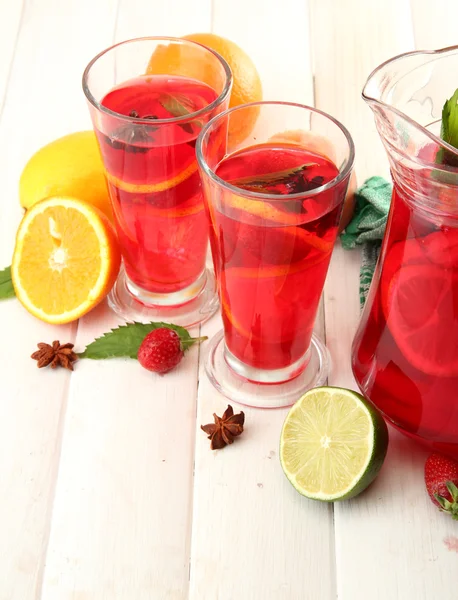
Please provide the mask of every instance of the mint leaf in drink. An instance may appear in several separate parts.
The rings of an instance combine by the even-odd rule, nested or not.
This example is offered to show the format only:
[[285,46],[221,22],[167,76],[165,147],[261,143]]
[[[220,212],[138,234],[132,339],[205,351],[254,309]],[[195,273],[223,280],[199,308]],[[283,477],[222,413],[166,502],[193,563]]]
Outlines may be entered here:
[[126,325],[122,325],[116,328],[96,339],[85,348],[84,352],[78,354],[79,358],[87,358],[97,360],[110,358],[127,357],[136,359],[139,347],[147,334],[156,329],[161,328],[168,328],[176,331],[180,338],[183,350],[187,350],[195,343],[203,338],[192,338],[185,328],[171,324],[160,322],[152,322],[146,324],[135,322]]
[[[166,110],[174,117],[181,117],[189,115],[196,111],[194,106],[185,95],[173,95],[166,93],[162,93],[159,98],[159,102],[165,110]],[[192,134],[194,131],[191,123],[176,123],[186,132]],[[192,122],[201,127],[204,125],[201,121],[196,120]]]
[[[458,88],[451,98],[445,102],[442,112],[442,119],[440,137],[446,142],[458,150]],[[441,164],[458,167],[458,156],[451,152],[443,148],[441,148],[437,154],[436,159],[436,163]]]
[[285,186],[288,193],[294,193],[297,191],[308,191],[304,189],[297,190],[298,183],[303,183],[303,176],[308,168],[319,165],[316,163],[305,163],[305,164],[285,170],[269,173],[228,180],[228,183],[246,190],[261,193],[283,193],[282,191],[278,191],[271,189],[277,186]]
[[10,298],[15,297],[15,291],[12,283],[11,272],[11,267],[7,267],[0,271],[0,300],[6,299]]

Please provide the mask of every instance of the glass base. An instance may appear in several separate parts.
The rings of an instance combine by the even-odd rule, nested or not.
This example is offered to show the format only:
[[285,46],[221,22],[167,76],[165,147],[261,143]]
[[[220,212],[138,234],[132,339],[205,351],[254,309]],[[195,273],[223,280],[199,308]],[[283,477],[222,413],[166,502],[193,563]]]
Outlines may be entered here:
[[199,280],[184,290],[172,294],[162,295],[149,293],[141,290],[129,280],[122,267],[119,276],[107,298],[108,304],[113,311],[128,322],[142,322],[161,321],[185,327],[191,327],[207,321],[218,309],[219,305],[214,274],[209,268],[205,270]]
[[[227,350],[224,340],[224,333],[221,329],[208,343],[205,364],[206,373],[214,387],[223,395],[231,401],[252,407],[263,408],[278,408],[291,406],[308,390],[325,384],[331,368],[331,360],[330,355],[326,347],[317,336],[313,335],[310,347],[305,356],[290,367],[277,370],[264,370],[252,368],[240,362]],[[229,365],[231,364],[238,369],[238,373]],[[295,377],[286,382],[285,377]]]

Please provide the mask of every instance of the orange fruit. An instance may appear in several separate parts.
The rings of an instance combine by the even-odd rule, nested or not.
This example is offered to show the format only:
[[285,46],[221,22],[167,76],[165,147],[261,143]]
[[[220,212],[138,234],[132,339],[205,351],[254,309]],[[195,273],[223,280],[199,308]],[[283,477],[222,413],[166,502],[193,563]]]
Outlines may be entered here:
[[[259,74],[253,61],[238,45],[227,39],[212,33],[194,33],[183,37],[183,39],[199,43],[215,51],[225,59],[231,69],[233,77],[233,83],[229,106],[230,108],[262,100],[262,84]],[[194,78],[202,81],[215,88],[215,78],[209,65],[202,65],[201,54],[186,46],[187,57],[183,49],[176,45],[167,46],[159,45],[152,56],[147,67],[147,74],[178,74]],[[229,142],[232,147],[242,142],[250,133],[254,127],[259,114],[259,106],[236,114],[232,115],[230,123]]]
[[[330,140],[314,132],[303,130],[289,130],[276,134],[269,139],[269,142],[291,143],[300,145],[310,151],[326,157],[337,165],[337,158],[334,146]],[[339,234],[348,225],[353,215],[355,204],[355,193],[357,189],[356,173],[353,171],[350,178],[342,214],[339,226]]]
[[140,184],[126,181],[113,175],[110,172],[106,171],[106,177],[115,186],[127,192],[145,194],[163,192],[178,185],[197,171],[197,165],[194,160],[189,166],[184,169],[172,178],[155,183]]
[[76,320],[94,307],[108,294],[118,275],[121,257],[114,229],[107,217],[99,210],[87,202],[68,197],[54,197],[36,203],[24,216],[18,229],[12,264],[12,278],[17,298],[30,313],[47,323],[62,324]]
[[112,212],[108,188],[104,173],[104,169],[96,137],[93,131],[79,131],[54,140],[37,151],[29,160],[23,170],[19,184],[19,195],[20,203],[25,209],[29,209],[37,202],[46,198],[58,196],[69,196],[88,202],[104,212],[108,218],[112,220]]

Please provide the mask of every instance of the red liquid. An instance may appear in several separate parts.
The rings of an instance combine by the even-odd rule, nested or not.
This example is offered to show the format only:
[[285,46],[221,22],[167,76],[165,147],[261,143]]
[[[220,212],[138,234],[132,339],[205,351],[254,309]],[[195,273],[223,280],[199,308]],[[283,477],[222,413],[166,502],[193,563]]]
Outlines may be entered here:
[[354,343],[353,356],[354,374],[363,393],[374,402],[395,425],[409,435],[433,448],[458,458],[458,223],[435,223],[417,209],[413,210],[396,189],[393,196],[389,223],[380,261],[360,327]]
[[[178,123],[154,125],[154,118],[136,123],[134,119],[122,122],[119,118],[104,116],[103,131],[96,130],[107,174],[116,225],[127,275],[134,284],[149,292],[166,293],[182,290],[197,280],[204,268],[208,237],[208,230],[195,154],[195,143],[204,119]],[[187,78],[163,76],[143,76],[128,81],[114,88],[101,100],[104,106],[117,113],[128,116],[133,110],[141,118],[148,116],[168,120],[177,116],[176,100],[191,114],[211,104],[217,97],[216,92],[205,84]]]
[[278,194],[278,199],[271,202],[249,199],[226,192],[223,203],[214,200],[210,209],[213,226],[210,235],[216,271],[218,275],[226,344],[231,353],[245,364],[262,369],[278,369],[290,366],[304,356],[309,347],[315,318],[335,239],[347,182],[343,182],[331,189],[303,199],[288,200],[288,193],[315,189],[334,179],[338,173],[336,166],[326,158],[292,145],[261,145],[244,150],[229,157],[220,164],[215,173],[226,181],[249,177],[255,179],[260,175],[300,166],[306,163],[317,163],[305,171],[302,178],[293,177],[288,184],[273,185],[268,192]]

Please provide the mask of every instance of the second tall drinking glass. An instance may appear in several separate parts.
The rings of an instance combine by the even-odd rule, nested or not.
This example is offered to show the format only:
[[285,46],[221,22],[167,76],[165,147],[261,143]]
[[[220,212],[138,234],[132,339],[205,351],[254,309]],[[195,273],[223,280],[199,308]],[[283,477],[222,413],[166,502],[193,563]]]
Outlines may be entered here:
[[128,321],[166,320],[189,327],[205,320],[218,308],[213,274],[205,268],[208,239],[208,223],[205,214],[195,154],[196,139],[203,126],[228,106],[232,77],[228,65],[218,54],[196,43],[174,38],[143,38],[124,42],[106,50],[94,58],[85,70],[83,84],[106,172],[115,222],[123,259],[124,268],[109,297],[110,306]]
[[[230,399],[253,406],[274,407],[290,405],[307,389],[324,383],[328,375],[329,359],[325,346],[313,333],[315,318],[337,232],[354,158],[354,146],[348,131],[333,118],[317,110],[297,104],[266,102],[234,108],[217,116],[204,128],[197,142],[197,155],[211,227],[210,238],[225,331],[211,340],[206,368],[210,379],[217,389]],[[231,135],[231,129],[242,121],[250,122],[257,117],[256,127],[242,143]]]

